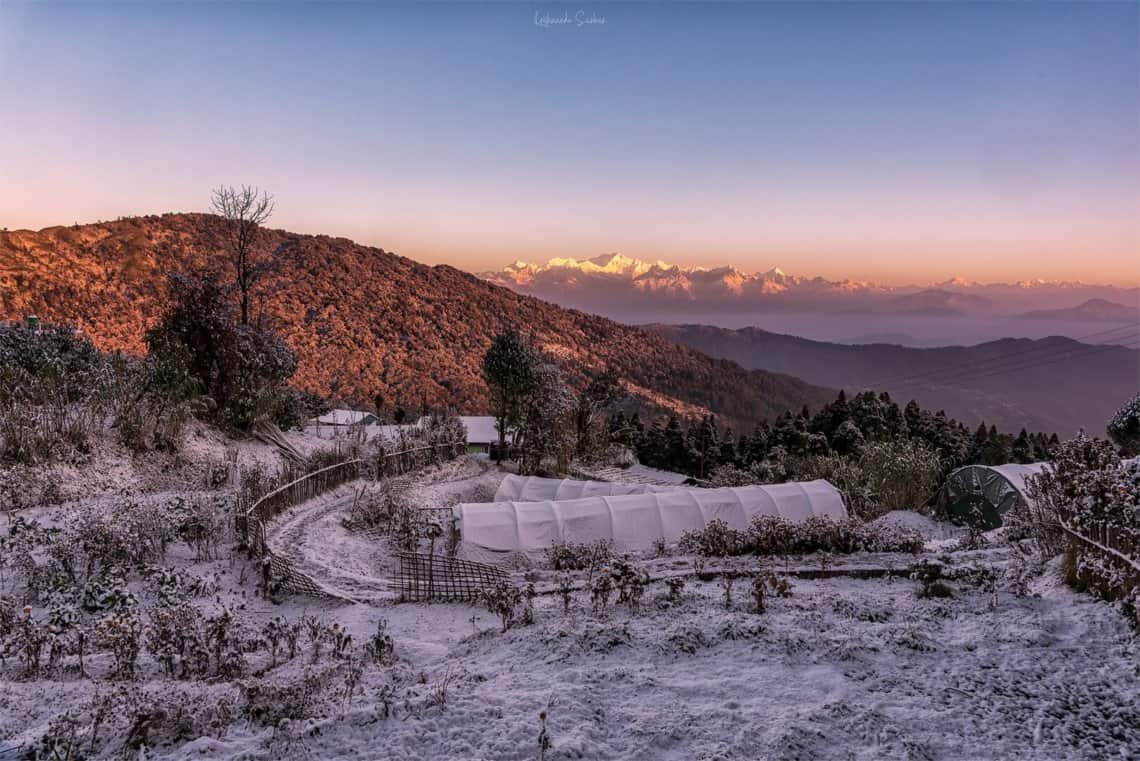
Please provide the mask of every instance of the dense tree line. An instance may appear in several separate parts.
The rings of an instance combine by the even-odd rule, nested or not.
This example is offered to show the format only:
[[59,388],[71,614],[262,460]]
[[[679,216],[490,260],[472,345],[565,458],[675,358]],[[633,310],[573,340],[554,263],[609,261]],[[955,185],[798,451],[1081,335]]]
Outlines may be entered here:
[[706,479],[720,467],[729,466],[745,470],[776,463],[786,463],[811,456],[856,456],[870,443],[909,440],[937,455],[944,471],[970,463],[996,465],[1011,462],[1033,462],[1045,459],[1058,442],[1056,434],[1030,433],[1024,429],[1014,436],[982,423],[973,431],[941,412],[932,413],[911,400],[903,409],[886,393],[862,392],[850,398],[841,390],[836,399],[813,414],[805,405],[798,413],[782,413],[772,423],[762,422],[749,431],[738,434],[730,428],[722,428],[712,415],[683,423],[677,416],[645,425],[637,414],[630,418],[620,413],[609,420],[608,429],[612,440],[632,448],[641,463]]

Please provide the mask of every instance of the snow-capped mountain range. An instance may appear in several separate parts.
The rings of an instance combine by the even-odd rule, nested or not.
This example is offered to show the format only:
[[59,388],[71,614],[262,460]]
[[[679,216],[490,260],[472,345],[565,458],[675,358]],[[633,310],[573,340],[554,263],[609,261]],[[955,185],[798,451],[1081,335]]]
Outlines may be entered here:
[[1091,298],[1113,303],[1121,308],[1110,313],[1115,317],[1134,313],[1140,300],[1140,289],[1035,279],[1009,283],[983,283],[957,278],[926,285],[890,286],[852,279],[834,280],[789,274],[777,267],[761,272],[747,272],[731,265],[713,268],[680,266],[660,261],[646,261],[612,253],[585,259],[555,258],[543,263],[515,262],[496,272],[480,273],[480,278],[563,305],[590,310],[612,311],[616,304],[627,312],[641,304],[657,308],[669,305],[695,307],[708,310],[879,314],[890,315],[965,316],[1015,315],[1032,310],[1072,310],[1075,318],[1107,313],[1075,309]]

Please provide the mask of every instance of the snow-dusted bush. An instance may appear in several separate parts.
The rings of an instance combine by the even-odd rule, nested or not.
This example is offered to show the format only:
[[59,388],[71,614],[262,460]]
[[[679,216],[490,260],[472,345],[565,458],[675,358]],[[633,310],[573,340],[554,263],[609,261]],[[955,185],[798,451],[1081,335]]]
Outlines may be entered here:
[[346,523],[353,528],[369,530],[387,536],[400,551],[415,552],[421,539],[428,535],[428,524],[423,511],[416,509],[407,498],[407,485],[405,480],[390,478],[384,481],[378,490],[361,490],[356,493]]
[[499,581],[492,587],[482,590],[480,594],[481,602],[493,613],[499,617],[504,633],[515,623],[516,609],[522,601],[523,593],[520,589],[507,581]]
[[1125,455],[1130,457],[1140,455],[1140,393],[1137,393],[1114,414],[1107,424],[1107,432],[1109,436],[1120,448]]
[[604,539],[591,543],[578,543],[558,541],[546,549],[546,559],[552,569],[558,571],[576,571],[587,570],[593,572],[609,564],[613,556],[612,544]]
[[784,482],[788,477],[786,462],[783,451],[777,448],[769,457],[761,461],[754,462],[743,468],[731,463],[722,464],[712,471],[707,480],[712,487],[730,487]]
[[193,498],[176,497],[166,503],[165,509],[175,517],[177,537],[194,551],[196,561],[207,561],[215,558],[218,546],[227,538],[227,533],[232,524],[233,505],[227,496],[220,494]]
[[851,514],[865,520],[870,520],[883,512],[869,483],[866,471],[860,465],[856,456],[826,455],[811,455],[795,458],[791,465],[797,480],[810,480],[821,479],[826,480],[836,487],[843,495],[845,504]]
[[723,520],[712,520],[707,523],[704,529],[684,532],[678,543],[678,548],[682,553],[719,557],[743,554],[749,551],[745,533],[731,528]]
[[0,467],[0,512],[13,512],[35,506],[59,504],[63,499],[58,476],[52,469],[43,467],[32,467],[18,463]]
[[103,418],[100,391],[106,364],[89,340],[78,335],[73,328],[61,325],[45,325],[35,328],[18,326],[0,326],[0,461],[34,464],[63,460],[80,460],[90,452],[90,438],[101,428]]
[[372,660],[379,665],[391,665],[395,659],[394,639],[388,631],[388,625],[386,619],[380,619],[377,623],[377,630],[365,644],[365,650]]
[[336,681],[339,665],[320,668],[306,667],[299,678],[254,679],[240,683],[243,700],[241,714],[250,721],[266,727],[278,727],[285,721],[293,721],[311,716],[323,697]]
[[1019,519],[1028,523],[1040,550],[1049,557],[1063,547],[1066,555],[1066,581],[1079,590],[1093,592],[1110,600],[1127,600],[1140,581],[1134,569],[1111,553],[1104,552],[1089,542],[1076,539],[1061,530],[1062,525],[1095,542],[1107,542],[1119,548],[1140,547],[1140,473],[1121,468],[1119,457],[1110,442],[1081,435],[1058,446],[1052,463],[1041,473],[1028,479],[1027,486],[1030,504],[1027,514]]
[[919,598],[944,598],[953,597],[953,591],[943,580],[943,565],[926,560],[922,560],[911,569],[911,578],[920,582],[921,586],[918,592]]
[[[858,464],[875,505],[881,513],[897,510],[922,510],[925,504],[939,487],[943,473],[943,462],[938,454],[920,439],[893,439],[866,443],[860,451]],[[869,512],[864,517],[875,517]]]
[[115,664],[115,674],[119,679],[134,680],[138,658],[141,648],[142,627],[137,615],[133,610],[126,610],[106,616],[97,623],[95,630],[96,644],[112,652]]
[[564,615],[569,615],[573,602],[573,584],[572,577],[567,573],[561,573],[558,578],[558,591],[562,604]]
[[599,574],[592,582],[590,587],[591,595],[592,608],[595,615],[600,615],[604,614],[609,603],[613,589],[613,585],[610,574],[604,572]]
[[706,556],[726,556],[746,554],[773,555],[804,554],[814,552],[826,552],[846,554],[857,552],[920,552],[925,541],[921,533],[913,529],[864,523],[856,519],[832,520],[822,517],[814,517],[802,522],[791,522],[775,516],[755,516],[745,531],[733,529],[720,521],[710,521],[704,530],[685,532],[678,545],[682,552]]
[[170,678],[187,678],[192,675],[203,676],[209,672],[209,653],[200,629],[198,613],[191,607],[182,603],[157,605],[148,612],[148,622],[143,631],[143,642],[148,653],[159,663]]
[[598,452],[593,454],[588,460],[591,465],[602,467],[610,467],[626,469],[638,464],[637,456],[633,449],[625,445],[612,443],[606,446]]

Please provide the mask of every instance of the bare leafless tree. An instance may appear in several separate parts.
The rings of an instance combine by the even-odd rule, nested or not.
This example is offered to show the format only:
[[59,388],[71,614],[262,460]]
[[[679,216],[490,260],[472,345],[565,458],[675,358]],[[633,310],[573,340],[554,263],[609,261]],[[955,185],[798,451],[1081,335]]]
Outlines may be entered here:
[[213,191],[211,204],[214,211],[225,219],[227,228],[227,243],[241,300],[240,311],[242,325],[249,324],[249,314],[250,294],[256,282],[271,266],[271,257],[258,255],[256,244],[261,231],[261,226],[273,213],[275,206],[273,197],[253,186],[243,186],[239,188],[221,186]]

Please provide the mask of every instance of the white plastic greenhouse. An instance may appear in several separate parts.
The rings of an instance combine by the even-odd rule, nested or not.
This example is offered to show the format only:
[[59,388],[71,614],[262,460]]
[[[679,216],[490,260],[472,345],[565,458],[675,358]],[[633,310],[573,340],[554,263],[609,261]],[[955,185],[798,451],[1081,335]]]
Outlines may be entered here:
[[558,501],[576,499],[587,497],[653,493],[685,487],[644,484],[636,484],[601,481],[592,481],[521,476],[509,474],[501,481],[494,498],[494,502],[513,502]]
[[594,496],[571,500],[527,502],[517,501],[459,504],[453,508],[463,545],[499,552],[543,550],[558,542],[586,543],[600,540],[612,542],[619,550],[647,549],[657,541],[675,542],[687,531],[703,529],[711,520],[722,520],[732,528],[745,529],[755,515],[777,516],[798,523],[814,516],[842,520],[847,514],[840,492],[826,480],[807,482],[711,489],[673,489],[652,493],[608,496]]

